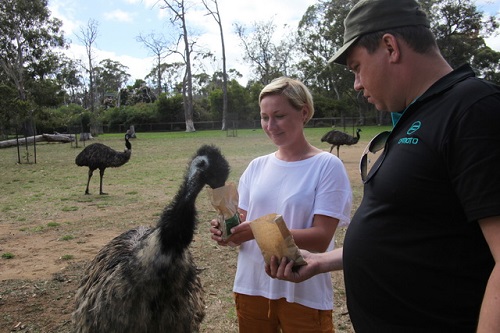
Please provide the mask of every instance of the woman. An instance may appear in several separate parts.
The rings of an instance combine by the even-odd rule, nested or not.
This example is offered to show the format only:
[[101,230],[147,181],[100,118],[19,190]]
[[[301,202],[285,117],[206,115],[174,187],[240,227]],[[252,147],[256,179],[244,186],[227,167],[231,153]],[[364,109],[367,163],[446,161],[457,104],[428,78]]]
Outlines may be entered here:
[[212,220],[211,237],[222,245],[240,246],[234,289],[240,333],[269,332],[319,332],[334,332],[332,319],[333,297],[331,277],[329,273],[321,274],[298,284],[272,279],[265,273],[263,257],[249,226],[250,221],[271,213],[281,214],[291,232],[298,247],[314,252],[332,251],[334,244],[333,237],[338,225],[348,225],[352,201],[351,189],[345,168],[338,158],[313,146],[306,140],[303,129],[314,113],[312,95],[302,82],[282,76],[268,84],[261,92],[259,98],[261,125],[264,131],[278,148],[276,152],[254,159],[241,176],[238,187],[239,197],[239,210],[244,222],[232,229],[232,234],[226,242],[222,240],[217,220]]

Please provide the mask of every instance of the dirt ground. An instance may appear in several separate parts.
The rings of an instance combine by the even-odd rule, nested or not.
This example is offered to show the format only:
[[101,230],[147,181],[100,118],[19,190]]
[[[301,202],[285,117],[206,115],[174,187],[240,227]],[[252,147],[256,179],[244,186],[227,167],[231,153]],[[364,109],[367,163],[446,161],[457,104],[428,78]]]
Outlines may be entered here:
[[[61,222],[52,228],[47,228],[41,232],[27,232],[14,223],[0,223],[0,254],[8,249],[16,254],[15,261],[0,257],[0,332],[55,332],[60,333],[71,332],[71,313],[73,309],[75,291],[84,268],[103,245],[122,232],[136,226],[135,221],[141,221],[145,212],[150,210],[159,212],[160,207],[144,207],[144,203],[136,202],[124,207],[115,208],[111,205],[104,208],[89,207],[84,213],[80,211],[74,212],[70,211],[49,220]],[[199,198],[197,202],[200,223],[191,250],[197,264],[202,270],[201,277],[206,294],[207,314],[202,326],[202,332],[237,332],[237,323],[232,296],[232,283],[236,268],[237,249],[221,247],[209,239],[209,222],[214,213],[207,201]],[[334,272],[333,277],[336,303],[334,313],[335,332],[353,332],[346,308],[342,272]],[[341,149],[341,157],[349,173],[352,183],[359,183],[358,162],[362,147],[346,147]],[[61,241],[61,234],[65,234],[70,225],[73,238],[66,241]],[[337,244],[341,245],[345,229],[339,229],[336,236]],[[39,216],[39,223],[46,223],[44,216]],[[125,224],[117,224],[112,221],[127,220]],[[91,225],[95,220],[100,221],[100,225]],[[66,253],[75,254],[70,256],[60,256]]]

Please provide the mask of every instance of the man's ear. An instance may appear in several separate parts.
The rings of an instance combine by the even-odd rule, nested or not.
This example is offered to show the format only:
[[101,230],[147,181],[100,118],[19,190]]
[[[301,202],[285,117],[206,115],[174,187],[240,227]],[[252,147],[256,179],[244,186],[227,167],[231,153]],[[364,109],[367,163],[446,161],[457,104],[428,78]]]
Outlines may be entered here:
[[389,57],[392,62],[397,62],[399,61],[401,56],[401,52],[400,45],[398,40],[394,35],[390,34],[385,34],[382,38],[382,46],[386,51]]

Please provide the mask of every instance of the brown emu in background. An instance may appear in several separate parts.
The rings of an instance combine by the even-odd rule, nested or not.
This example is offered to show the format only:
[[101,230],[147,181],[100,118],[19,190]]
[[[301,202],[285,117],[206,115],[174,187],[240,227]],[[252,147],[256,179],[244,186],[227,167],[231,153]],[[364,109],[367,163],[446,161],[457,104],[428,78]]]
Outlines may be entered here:
[[75,160],[76,165],[89,167],[88,178],[85,194],[89,195],[89,184],[94,171],[94,170],[99,169],[100,173],[100,195],[107,194],[102,191],[104,171],[108,167],[119,167],[128,162],[131,155],[131,145],[129,141],[129,135],[125,134],[125,144],[126,148],[123,152],[119,152],[101,143],[94,143],[84,148],[77,156]]
[[195,265],[189,249],[197,223],[195,201],[199,193],[207,183],[212,189],[225,185],[229,172],[229,166],[219,149],[213,146],[203,145],[196,153],[186,171],[185,178],[172,202],[165,208],[156,226],[151,228],[141,227],[130,230],[118,236],[102,248],[87,268],[76,295],[76,309],[73,313],[73,321],[77,333],[106,333],[173,332],[178,333],[197,332],[205,314],[202,285]]
[[332,130],[328,132],[321,138],[321,142],[326,142],[332,145],[330,152],[331,153],[334,147],[337,146],[337,157],[339,157],[339,147],[342,145],[351,145],[355,144],[359,141],[361,129],[358,128],[356,132],[356,138],[350,135],[340,131],[336,130]]

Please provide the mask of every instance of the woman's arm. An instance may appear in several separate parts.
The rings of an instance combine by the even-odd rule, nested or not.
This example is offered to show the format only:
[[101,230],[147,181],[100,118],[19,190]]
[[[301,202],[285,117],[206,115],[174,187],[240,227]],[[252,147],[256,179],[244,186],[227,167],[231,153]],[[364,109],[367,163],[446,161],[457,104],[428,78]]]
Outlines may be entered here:
[[313,223],[311,228],[301,229],[295,229],[291,230],[295,242],[298,247],[313,252],[325,252],[334,236],[337,227],[339,223],[338,219],[323,215],[314,215]]

